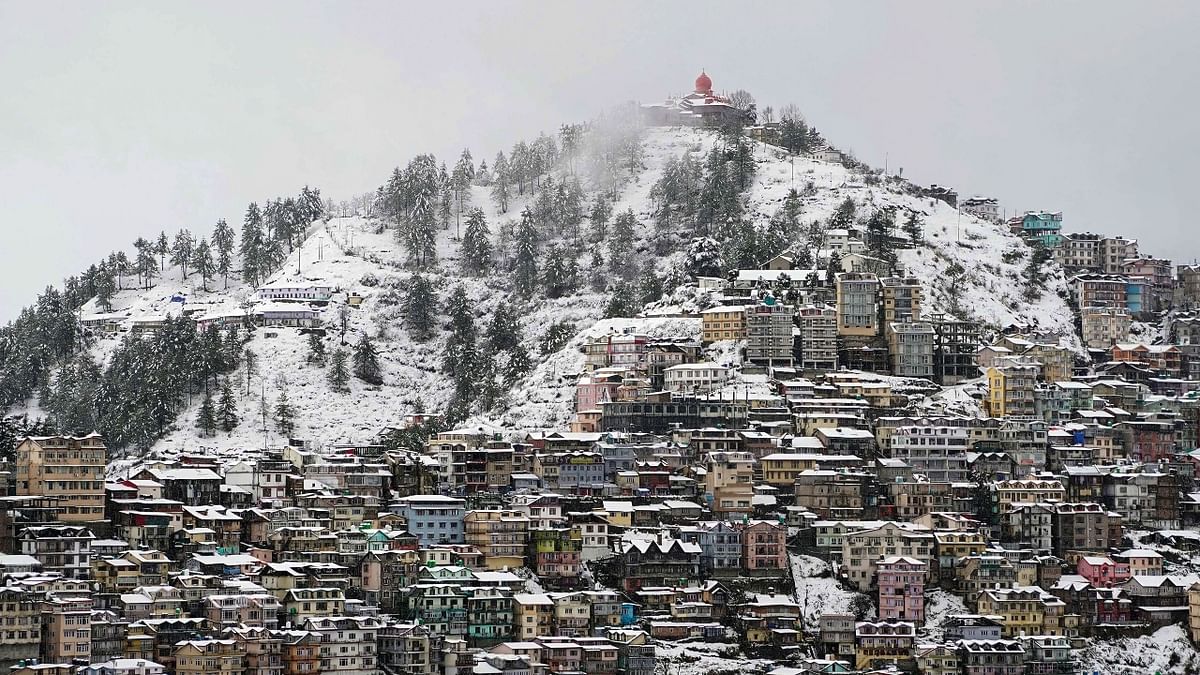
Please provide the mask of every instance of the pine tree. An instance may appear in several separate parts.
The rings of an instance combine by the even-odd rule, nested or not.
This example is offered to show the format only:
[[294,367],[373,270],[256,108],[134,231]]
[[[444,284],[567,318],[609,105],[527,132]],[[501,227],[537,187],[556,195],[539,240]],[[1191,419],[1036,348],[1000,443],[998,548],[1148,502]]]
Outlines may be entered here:
[[638,291],[639,301],[643,304],[647,304],[659,301],[662,297],[664,293],[663,281],[655,272],[655,264],[651,261],[647,261],[638,280]]
[[475,175],[473,160],[469,149],[464,149],[454,169],[450,180],[453,192],[455,217],[456,221],[456,237],[460,237],[458,230],[461,226],[461,218],[470,202],[470,187]]
[[192,260],[195,244],[191,234],[187,229],[182,229],[176,235],[171,250],[171,259],[172,263],[181,269],[181,274],[185,279],[189,276],[188,267]]
[[116,290],[113,273],[105,266],[99,268],[95,280],[95,287],[97,304],[105,311],[111,311],[112,307],[111,302]]
[[568,269],[564,260],[565,254],[557,245],[552,245],[548,248],[542,273],[542,283],[545,296],[552,299],[561,297],[569,291]]
[[294,411],[288,399],[286,390],[281,390],[278,395],[273,417],[277,431],[284,436],[290,436],[295,427],[293,419],[294,415]]
[[635,291],[632,285],[626,281],[619,281],[614,286],[604,310],[604,318],[633,317],[638,310],[635,298]]
[[257,286],[265,278],[266,267],[263,260],[265,252],[264,236],[262,230],[262,215],[257,203],[251,203],[248,207],[243,223],[240,244],[240,253],[242,261],[242,278],[248,285]]
[[829,223],[830,228],[835,228],[842,229],[850,227],[854,222],[856,214],[856,205],[852,198],[846,197],[839,205],[833,216],[831,216]]
[[354,375],[363,381],[373,385],[381,385],[383,381],[382,371],[378,359],[378,353],[368,335],[364,333],[355,347],[353,355],[353,369]]
[[468,416],[475,397],[480,355],[478,351],[476,331],[469,300],[463,287],[459,286],[454,289],[448,301],[447,312],[450,318],[449,325],[449,335],[443,352],[442,365],[444,371],[450,375],[454,388],[446,413],[448,420],[455,422],[460,421]]
[[223,276],[225,288],[228,288],[228,277],[232,267],[232,253],[234,242],[234,232],[224,219],[220,219],[217,223],[212,236],[212,242],[217,252],[216,271]]
[[246,380],[246,396],[249,396],[252,377],[257,373],[258,365],[257,355],[251,349],[247,348],[244,352],[243,357],[243,361],[245,366]]
[[217,426],[216,417],[211,394],[206,391],[199,410],[196,425],[204,437],[212,436]]
[[424,342],[432,337],[435,326],[434,310],[435,300],[431,284],[426,278],[419,274],[413,274],[405,301],[405,323],[411,337],[418,342]]
[[902,228],[914,246],[923,242],[923,231],[924,223],[915,211],[910,213]]
[[501,374],[506,384],[510,386],[533,369],[533,364],[527,349],[523,345],[519,344],[508,351],[508,357],[506,361],[505,366]]
[[166,256],[171,250],[171,246],[165,231],[160,231],[160,235],[156,241],[154,251],[160,258],[160,271],[165,271],[165,262]]
[[475,208],[468,214],[466,233],[462,240],[461,251],[462,264],[465,273],[475,275],[486,273],[491,266],[492,252],[489,238],[490,232],[482,209]]
[[521,220],[516,233],[516,251],[514,269],[514,283],[516,294],[527,298],[532,296],[538,285],[537,243],[539,236],[535,227],[533,214],[526,208],[522,213]]
[[193,256],[192,264],[196,272],[199,273],[202,279],[202,288],[207,293],[207,281],[212,278],[215,270],[209,242],[203,237],[196,246]]
[[315,332],[310,332],[308,338],[308,344],[309,352],[306,358],[308,363],[324,366],[326,359],[326,355],[324,342],[320,335]]
[[630,259],[633,252],[633,246],[635,235],[634,228],[637,224],[636,218],[631,209],[618,216],[613,224],[613,231],[608,243],[610,265],[614,273],[623,276],[628,275],[632,268]]
[[217,413],[217,418],[220,428],[227,433],[232,431],[239,423],[233,389],[228,377],[222,378]]
[[137,252],[134,265],[141,280],[143,288],[149,288],[152,284],[159,271],[158,261],[155,260],[155,248],[154,244],[143,239],[139,238],[135,245]]
[[612,213],[612,208],[607,198],[602,194],[598,195],[593,203],[589,218],[591,223],[592,241],[597,243],[602,242],[607,238],[608,232],[608,223]]
[[511,176],[509,163],[502,152],[497,154],[492,169],[493,175],[491,183],[491,196],[501,214],[506,213],[508,208],[511,196],[510,191]]
[[521,329],[517,319],[517,314],[510,305],[502,301],[496,306],[485,334],[488,348],[494,353],[517,350],[521,344]]
[[333,351],[331,358],[331,363],[328,375],[328,379],[331,389],[336,392],[348,392],[349,377],[350,377],[347,364],[348,359],[346,352],[343,348],[339,347]]

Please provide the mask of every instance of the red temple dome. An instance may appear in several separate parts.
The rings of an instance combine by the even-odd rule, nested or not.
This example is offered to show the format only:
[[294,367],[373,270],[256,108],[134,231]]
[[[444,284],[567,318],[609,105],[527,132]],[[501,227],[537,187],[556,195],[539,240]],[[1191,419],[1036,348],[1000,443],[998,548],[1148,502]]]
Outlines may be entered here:
[[702,69],[702,73],[695,79],[695,92],[706,94],[711,92],[712,88],[712,80]]

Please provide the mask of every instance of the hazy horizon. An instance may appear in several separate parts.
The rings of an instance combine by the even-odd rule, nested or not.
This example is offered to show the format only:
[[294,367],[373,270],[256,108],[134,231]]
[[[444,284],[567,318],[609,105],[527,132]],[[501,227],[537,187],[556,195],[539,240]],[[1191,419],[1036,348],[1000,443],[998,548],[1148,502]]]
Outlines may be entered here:
[[1198,170],[1179,161],[1200,146],[1185,117],[1195,102],[1200,47],[1189,34],[1200,11],[1193,3],[953,3],[606,3],[601,6],[527,1],[433,8],[385,3],[262,2],[253,4],[19,3],[0,0],[0,79],[8,85],[0,116],[0,262],[8,273],[0,291],[0,322],[9,320],[39,292],[140,237],[185,228],[207,235],[219,217],[239,226],[247,203],[296,192],[305,183],[338,200],[375,189],[395,166],[424,151],[452,161],[464,147],[489,162],[498,150],[626,100],[652,101],[687,89],[703,67],[719,90],[747,89],[762,107],[795,103],[831,142],[875,166],[904,167],[905,178],[998,197],[1008,213],[1030,209],[1062,210],[1066,230],[1121,234],[1141,240],[1143,252],[1185,263],[1200,255],[1184,198]]

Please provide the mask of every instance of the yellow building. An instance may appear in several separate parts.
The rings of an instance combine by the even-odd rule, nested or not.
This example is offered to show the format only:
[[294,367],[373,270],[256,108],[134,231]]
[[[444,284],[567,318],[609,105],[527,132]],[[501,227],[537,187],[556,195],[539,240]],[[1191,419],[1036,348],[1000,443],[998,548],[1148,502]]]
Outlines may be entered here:
[[174,647],[175,667],[174,672],[178,675],[243,675],[246,652],[244,643],[231,639],[193,640],[180,642]]
[[1193,642],[1200,643],[1200,583],[1196,583],[1189,588],[1188,595],[1189,623],[1189,633]]
[[763,482],[769,485],[782,488],[787,492],[792,492],[795,488],[795,479],[804,471],[817,468],[820,455],[813,453],[774,453],[764,456],[759,460],[762,470]]
[[552,635],[552,627],[555,614],[555,603],[548,595],[541,593],[532,594],[526,593],[518,593],[513,596],[513,602],[518,630],[514,638],[521,641],[531,640],[537,637]]
[[702,325],[702,341],[707,344],[715,341],[734,340],[742,340],[747,338],[745,307],[734,305],[722,305],[701,311]]
[[1000,513],[1009,513],[1015,504],[1045,502],[1063,502],[1066,497],[1066,491],[1061,481],[1054,479],[1042,479],[1031,477],[1030,478],[1007,480],[996,483],[996,493]]
[[1062,620],[1066,607],[1064,602],[1039,587],[1031,586],[1019,586],[1014,588],[984,590],[978,598],[977,609],[978,614],[999,616],[1003,618],[1002,637],[1009,638],[1021,635],[1063,635]]
[[60,498],[59,520],[68,524],[82,524],[104,520],[105,493],[104,486],[107,451],[101,436],[95,433],[82,437],[60,436],[28,437],[21,441],[16,448],[16,495],[21,496],[37,496],[50,495]]
[[481,509],[467,512],[464,518],[466,543],[474,546],[482,553],[486,565],[489,569],[516,568],[524,566],[529,529],[529,518],[520,512],[495,509]]
[[1032,416],[1036,413],[1035,394],[1039,366],[1033,365],[1013,364],[994,366],[987,369],[988,393],[986,404],[987,412],[990,417],[999,418],[1010,416]]

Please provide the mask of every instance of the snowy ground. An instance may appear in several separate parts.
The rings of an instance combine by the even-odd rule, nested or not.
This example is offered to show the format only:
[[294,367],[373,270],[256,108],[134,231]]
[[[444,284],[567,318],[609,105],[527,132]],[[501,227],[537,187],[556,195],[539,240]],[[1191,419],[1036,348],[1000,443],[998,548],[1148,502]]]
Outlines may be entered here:
[[[292,327],[256,331],[249,346],[261,361],[247,388],[244,370],[230,376],[240,387],[239,406],[243,422],[234,432],[202,439],[193,428],[201,397],[193,397],[177,419],[177,428],[160,441],[155,449],[250,448],[279,445],[286,439],[261,423],[264,405],[269,411],[285,389],[295,411],[296,436],[318,444],[367,442],[417,409],[439,410],[449,397],[445,378],[439,370],[443,335],[421,344],[409,339],[396,298],[402,297],[412,275],[402,266],[406,255],[393,230],[359,216],[314,223],[305,242],[271,280],[319,280],[365,296],[363,304],[351,312],[346,342],[352,346],[363,332],[373,335],[380,353],[386,382],[378,388],[352,380],[349,393],[332,393],[326,383],[326,370],[306,363],[307,339]],[[961,214],[943,203],[908,195],[897,182],[866,186],[861,176],[837,164],[790,156],[771,146],[755,144],[758,172],[747,193],[747,217],[760,226],[778,209],[791,186],[815,188],[804,199],[804,222],[826,219],[846,196],[854,198],[861,214],[886,205],[923,214],[928,247],[900,252],[902,263],[924,283],[927,311],[949,311],[943,273],[951,261],[963,265],[968,274],[959,305],[963,313],[995,325],[1021,321],[1047,331],[1070,330],[1070,313],[1057,294],[1063,283],[1056,276],[1034,304],[1019,303],[1023,245],[1003,229]],[[494,423],[516,435],[527,430],[562,428],[573,415],[573,388],[583,363],[579,349],[585,337],[628,328],[659,337],[693,339],[699,335],[699,319],[662,318],[616,322],[599,321],[607,298],[583,285],[575,295],[554,300],[535,300],[516,306],[535,369],[514,387],[495,412],[470,421]],[[172,296],[185,296],[187,308],[211,312],[237,309],[255,293],[236,278],[209,281],[207,291],[195,274],[185,279],[169,264],[151,289],[129,289],[137,280],[126,276],[113,302],[115,311],[132,320],[157,316],[179,309]],[[642,257],[650,258],[653,206],[649,194],[667,161],[690,151],[698,160],[717,140],[707,129],[647,129],[641,170],[628,177],[612,207],[615,214],[631,208],[640,221],[637,246]],[[438,234],[439,266],[427,271],[442,302],[460,283],[468,293],[481,333],[509,284],[503,273],[482,277],[465,277],[458,267],[456,229],[453,223]],[[507,213],[499,213],[484,186],[473,187],[469,204],[484,209],[497,249],[503,223],[517,220],[532,195],[514,196]],[[569,320],[580,333],[561,352],[538,355],[537,340],[553,321]],[[705,300],[693,291],[675,289],[662,307],[692,312]],[[715,345],[708,356],[719,362],[738,366],[738,344]],[[94,354],[103,361],[119,341],[108,336],[95,344]],[[664,274],[679,262],[677,254],[656,261]],[[970,406],[964,395],[940,403],[956,408]],[[322,317],[328,327],[336,322],[336,303]],[[741,392],[758,383],[734,382]],[[338,345],[336,337],[326,338],[327,351]],[[581,251],[580,266],[587,273],[587,255]]]
[[853,600],[860,594],[843,586],[838,580],[832,577],[829,563],[817,557],[800,554],[788,553],[796,586],[794,597],[800,606],[804,629],[815,628],[820,615],[824,613],[850,613]]
[[744,657],[740,652],[736,642],[727,643],[681,642],[659,642],[656,647],[657,666],[656,671],[666,675],[731,675],[735,673],[764,673],[777,665],[774,661],[762,659],[752,659]]
[[946,618],[951,615],[969,613],[961,597],[957,595],[942,589],[932,589],[925,594],[926,600],[925,608],[926,620],[924,625],[925,637],[934,640],[941,640],[944,630],[942,625]]
[[1200,655],[1187,637],[1186,631],[1180,626],[1167,626],[1147,636],[1121,639],[1105,642],[1094,642],[1078,653],[1083,673],[1099,672],[1103,675],[1151,675],[1157,673],[1164,675],[1188,674],[1200,672]]

